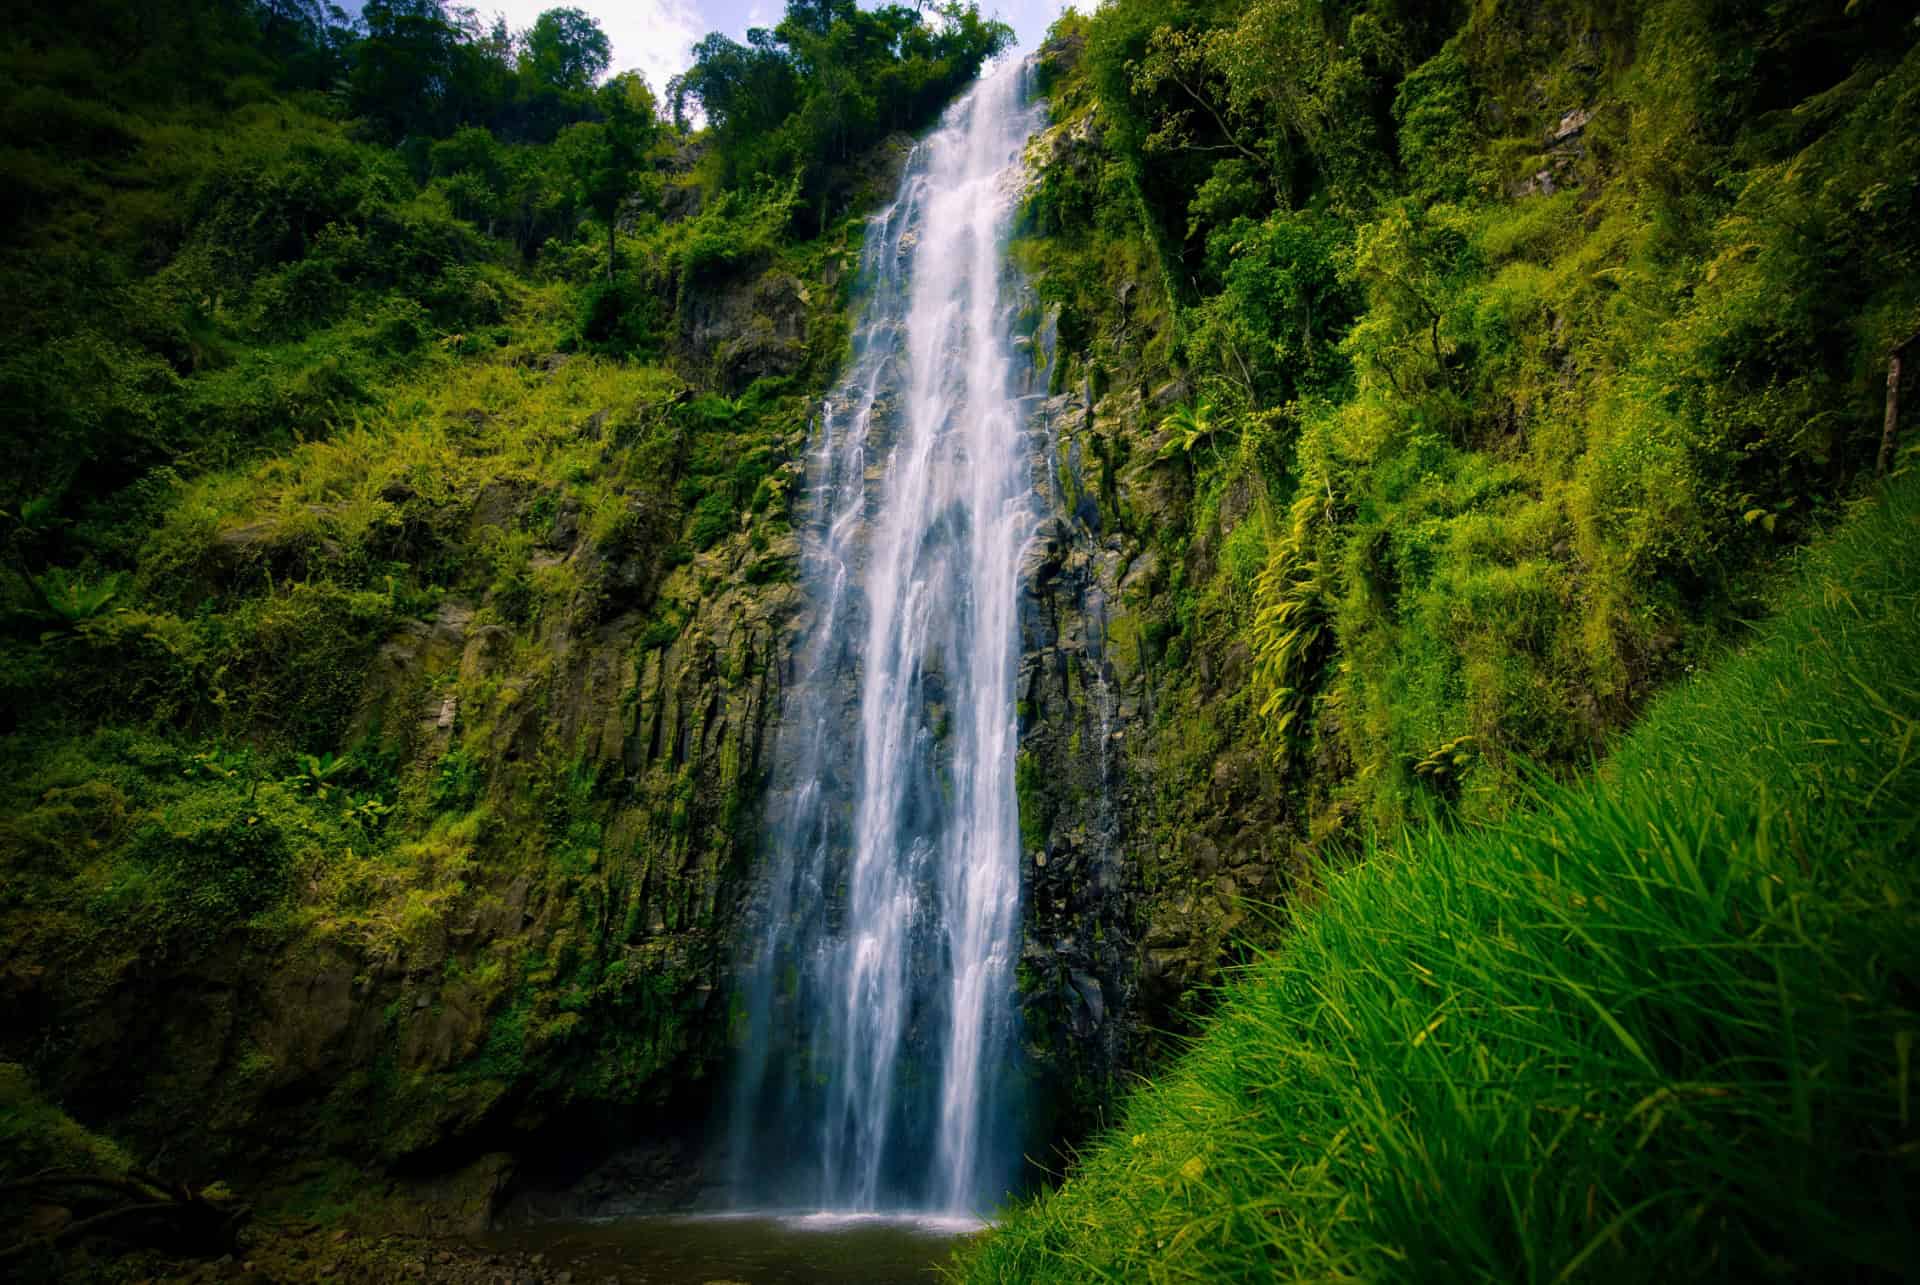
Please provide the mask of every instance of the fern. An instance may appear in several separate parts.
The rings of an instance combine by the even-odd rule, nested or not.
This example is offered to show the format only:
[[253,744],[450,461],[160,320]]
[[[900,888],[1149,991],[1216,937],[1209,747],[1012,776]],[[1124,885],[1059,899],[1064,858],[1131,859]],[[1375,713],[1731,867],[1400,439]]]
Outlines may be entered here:
[[63,568],[54,567],[29,581],[33,594],[33,614],[39,619],[62,629],[72,629],[104,615],[125,584],[126,576],[120,573],[111,574],[95,582],[89,582]]
[[1471,762],[1475,753],[1474,746],[1476,738],[1470,734],[1457,737],[1443,744],[1415,761],[1412,770],[1418,775],[1437,782],[1457,777]]
[[1210,398],[1202,397],[1193,402],[1183,404],[1170,411],[1162,426],[1173,428],[1175,435],[1160,449],[1159,458],[1163,460],[1182,455],[1190,455],[1201,446],[1233,427],[1233,418],[1222,414]]
[[1274,533],[1271,512],[1262,506],[1267,529],[1267,559],[1254,581],[1255,609],[1250,640],[1253,653],[1255,697],[1265,737],[1280,744],[1297,721],[1308,676],[1308,660],[1324,636],[1326,625],[1326,587],[1319,562],[1310,556],[1314,518],[1320,507],[1316,487],[1305,485],[1291,507],[1286,531]]
[[20,505],[17,514],[0,514],[14,519],[20,531],[33,536],[45,535],[66,523],[59,515],[59,502],[55,496],[43,495],[24,500]]

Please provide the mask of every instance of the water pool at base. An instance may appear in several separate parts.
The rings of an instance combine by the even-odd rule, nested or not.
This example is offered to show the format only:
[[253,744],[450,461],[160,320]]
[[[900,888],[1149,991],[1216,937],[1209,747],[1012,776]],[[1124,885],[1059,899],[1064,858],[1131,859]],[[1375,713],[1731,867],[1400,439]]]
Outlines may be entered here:
[[937,1279],[936,1270],[966,1238],[986,1227],[977,1220],[915,1215],[811,1213],[671,1215],[585,1221],[555,1221],[502,1231],[486,1239],[489,1248],[544,1254],[549,1269],[570,1272],[575,1285],[601,1285],[608,1280],[653,1285],[813,1285],[830,1282],[921,1285]]

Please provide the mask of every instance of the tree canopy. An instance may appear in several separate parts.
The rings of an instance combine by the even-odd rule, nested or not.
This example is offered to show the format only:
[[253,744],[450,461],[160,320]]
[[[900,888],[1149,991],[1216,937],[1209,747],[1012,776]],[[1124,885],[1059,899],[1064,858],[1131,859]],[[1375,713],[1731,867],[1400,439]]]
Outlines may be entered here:
[[777,27],[751,29],[744,44],[716,32],[696,45],[694,64],[666,91],[675,120],[686,123],[695,108],[705,116],[724,161],[728,182],[743,182],[758,176],[797,179],[809,200],[823,196],[832,167],[893,131],[922,128],[988,59],[1008,47],[1013,35],[1006,23],[981,19],[977,6],[948,3],[932,10],[931,24],[920,8],[893,4],[865,11],[850,0],[792,0]]

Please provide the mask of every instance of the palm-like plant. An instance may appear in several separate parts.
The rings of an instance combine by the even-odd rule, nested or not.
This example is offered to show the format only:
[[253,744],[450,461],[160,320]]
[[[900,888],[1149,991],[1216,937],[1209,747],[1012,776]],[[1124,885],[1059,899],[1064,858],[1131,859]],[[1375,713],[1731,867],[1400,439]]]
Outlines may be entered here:
[[72,629],[104,615],[125,584],[125,574],[114,573],[92,582],[57,566],[29,580],[33,595],[32,612],[38,618],[60,629]]
[[346,797],[346,816],[368,829],[376,828],[394,807],[376,794],[361,798],[350,793]]
[[302,754],[296,757],[300,770],[286,782],[296,788],[311,789],[318,798],[326,798],[353,765],[352,755],[336,755],[328,752],[320,755]]
[[1251,633],[1256,693],[1266,736],[1280,743],[1298,716],[1309,658],[1326,629],[1326,586],[1319,561],[1311,557],[1313,519],[1318,509],[1318,498],[1311,486],[1303,487],[1289,514],[1288,530],[1276,532],[1268,515],[1268,558],[1255,580],[1254,592],[1256,608]]
[[1222,414],[1216,404],[1209,398],[1203,396],[1170,411],[1162,426],[1171,428],[1174,434],[1161,449],[1158,458],[1167,459],[1182,455],[1190,455],[1198,448],[1231,426],[1233,417]]

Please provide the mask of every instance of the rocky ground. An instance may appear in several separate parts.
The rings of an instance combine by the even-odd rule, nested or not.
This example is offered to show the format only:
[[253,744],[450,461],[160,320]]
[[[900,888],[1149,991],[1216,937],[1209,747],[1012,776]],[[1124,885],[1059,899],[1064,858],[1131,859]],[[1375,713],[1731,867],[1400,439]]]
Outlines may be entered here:
[[491,1249],[460,1241],[407,1235],[358,1235],[345,1231],[327,1231],[316,1224],[284,1224],[260,1227],[248,1235],[241,1254],[210,1261],[175,1261],[152,1255],[134,1256],[118,1261],[114,1278],[128,1281],[197,1283],[232,1282],[255,1285],[329,1282],[333,1285],[400,1285],[411,1281],[439,1285],[586,1285],[591,1282],[620,1280],[617,1275],[585,1275],[541,1253]]

